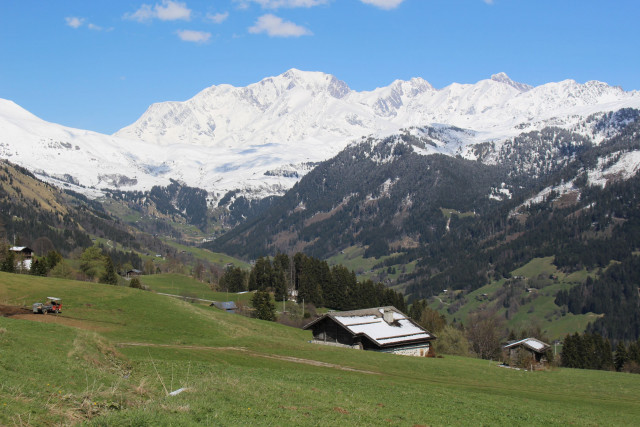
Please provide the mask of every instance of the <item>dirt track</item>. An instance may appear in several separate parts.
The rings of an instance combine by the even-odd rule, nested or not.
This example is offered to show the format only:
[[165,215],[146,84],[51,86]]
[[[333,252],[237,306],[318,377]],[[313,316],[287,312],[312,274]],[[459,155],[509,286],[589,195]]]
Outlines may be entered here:
[[77,319],[66,317],[61,314],[47,313],[49,314],[34,314],[31,309],[18,306],[14,306],[0,305],[0,317],[7,317],[44,323],[54,323],[86,330],[102,332],[100,331],[107,331],[111,328],[107,325],[103,325],[81,319]]
[[15,306],[0,305],[0,316],[3,317],[10,317],[18,315],[28,314],[32,312],[31,311],[30,309],[25,307]]

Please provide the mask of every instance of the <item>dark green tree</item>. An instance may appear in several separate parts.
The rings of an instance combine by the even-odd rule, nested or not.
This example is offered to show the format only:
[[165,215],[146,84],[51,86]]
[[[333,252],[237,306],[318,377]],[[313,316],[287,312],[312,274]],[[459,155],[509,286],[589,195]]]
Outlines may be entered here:
[[255,317],[262,320],[272,321],[276,321],[275,305],[271,299],[271,295],[266,291],[258,290],[252,298],[252,304],[255,310]]
[[224,273],[221,277],[218,283],[219,288],[221,291],[236,292],[242,292],[247,290],[247,272],[239,267],[231,266],[226,269]]
[[273,283],[274,297],[276,301],[281,301],[287,298],[288,293],[287,290],[287,284],[284,272],[279,269],[273,269]]
[[15,256],[13,252],[9,250],[9,246],[3,245],[0,251],[0,271],[12,273],[15,272]]
[[101,276],[99,281],[104,284],[117,285],[118,283],[118,276],[115,269],[113,262],[109,256],[106,256],[104,263],[104,272]]
[[59,262],[63,260],[63,259],[62,255],[58,252],[54,250],[50,250],[44,257],[47,269],[48,270],[50,270],[54,268]]
[[256,262],[249,276],[249,290],[265,290],[273,287],[273,271],[270,260],[269,258],[259,257]]
[[46,261],[45,259],[36,259],[34,258],[31,264],[31,268],[30,269],[29,274],[37,276],[47,276],[48,270],[47,266]]
[[139,278],[138,277],[134,277],[130,280],[129,285],[129,287],[138,289],[142,289],[142,284]]
[[622,371],[624,366],[629,360],[629,356],[627,350],[623,341],[619,341],[616,347],[614,361],[615,367],[617,371]]

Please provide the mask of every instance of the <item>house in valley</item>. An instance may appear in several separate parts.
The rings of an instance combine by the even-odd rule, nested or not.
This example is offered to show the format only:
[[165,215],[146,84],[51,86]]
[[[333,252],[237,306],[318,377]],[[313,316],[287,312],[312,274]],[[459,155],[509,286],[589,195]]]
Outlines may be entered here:
[[14,246],[9,248],[10,251],[14,253],[15,265],[18,270],[30,270],[32,262],[33,254],[33,250],[27,247],[18,246]]
[[436,337],[421,327],[406,315],[394,307],[389,306],[341,312],[330,312],[306,325],[303,329],[312,330],[314,343],[346,347],[405,355],[420,356],[434,355],[430,351],[432,342]]
[[504,346],[507,358],[512,362],[509,364],[518,364],[517,362],[522,360],[526,357],[530,357],[532,363],[529,367],[534,368],[533,363],[538,367],[542,367],[547,360],[545,358],[545,354],[551,347],[550,345],[535,338],[527,338],[512,342]]

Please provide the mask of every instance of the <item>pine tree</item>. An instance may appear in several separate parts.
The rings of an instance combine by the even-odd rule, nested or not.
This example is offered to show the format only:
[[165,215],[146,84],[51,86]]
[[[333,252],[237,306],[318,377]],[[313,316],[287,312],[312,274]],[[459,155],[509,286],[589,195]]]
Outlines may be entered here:
[[15,272],[15,257],[14,252],[9,250],[8,246],[3,246],[2,251],[0,255],[1,260],[0,261],[0,271],[12,273]]
[[47,262],[43,259],[33,259],[29,273],[29,274],[39,276],[47,276],[48,271],[46,263]]
[[273,270],[273,278],[274,280],[273,285],[274,293],[274,297],[277,301],[281,301],[287,298],[287,287],[285,275],[283,271],[279,269],[275,269],[277,270]]
[[142,284],[139,278],[137,277],[133,277],[129,283],[129,287],[138,289],[142,289]]
[[100,278],[100,283],[108,284],[113,285],[118,285],[118,277],[112,260],[110,256],[106,256],[105,259],[104,266],[105,270],[103,275]]
[[258,290],[254,295],[252,299],[252,304],[255,310],[256,318],[263,320],[272,321],[276,321],[275,308],[275,304],[272,302],[270,294],[266,291]]
[[614,360],[615,367],[617,371],[622,371],[625,364],[629,359],[628,353],[624,343],[621,339],[617,344],[616,348]]

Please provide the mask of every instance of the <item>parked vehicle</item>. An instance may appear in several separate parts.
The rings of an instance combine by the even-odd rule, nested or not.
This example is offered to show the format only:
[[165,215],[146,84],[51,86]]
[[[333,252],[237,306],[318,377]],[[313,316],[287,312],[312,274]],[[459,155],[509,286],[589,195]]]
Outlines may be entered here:
[[47,302],[43,304],[39,302],[33,304],[32,308],[33,314],[62,313],[62,303],[60,298],[52,297],[47,297]]

